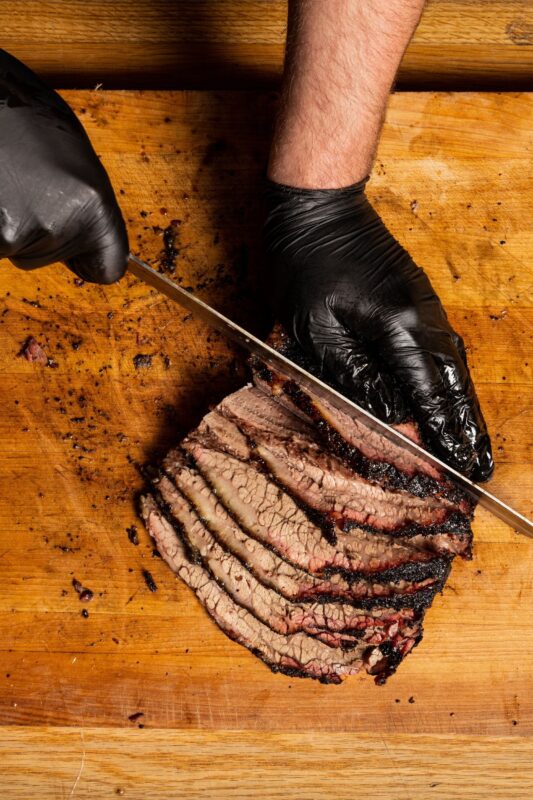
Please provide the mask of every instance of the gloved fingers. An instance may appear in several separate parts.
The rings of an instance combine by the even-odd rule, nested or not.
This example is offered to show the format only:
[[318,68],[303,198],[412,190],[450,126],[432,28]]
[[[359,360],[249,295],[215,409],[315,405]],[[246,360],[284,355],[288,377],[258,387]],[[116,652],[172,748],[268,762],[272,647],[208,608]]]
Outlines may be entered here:
[[412,399],[412,410],[419,424],[423,438],[438,456],[462,473],[476,480],[486,480],[492,473],[493,465],[488,434],[466,366],[448,330],[439,331],[432,348],[428,347],[425,335],[404,329],[395,331],[384,344],[384,352],[395,373]]
[[461,430],[464,437],[469,441],[475,456],[470,472],[470,477],[476,481],[485,481],[493,474],[494,466],[491,444],[486,425],[469,371],[464,361],[444,359],[441,364],[441,373],[450,398],[454,398],[454,417]]
[[129,251],[128,239],[125,225],[118,207],[100,218],[99,223],[92,232],[88,234],[80,245],[77,253],[64,261],[72,271],[85,281],[103,284],[110,284],[120,279],[126,271]]
[[[23,247],[9,257],[13,264],[20,269],[31,270],[60,261],[64,262],[79,277],[88,282],[110,284],[121,278],[126,269],[129,250],[127,233],[123,219],[118,208],[110,210],[99,208],[92,213],[88,212],[77,224],[74,230],[60,230],[54,234],[41,231],[34,235],[28,234]],[[91,218],[96,220],[92,225],[88,222]]]
[[348,397],[382,420],[391,423],[403,421],[407,414],[406,403],[397,382],[391,375],[382,370],[382,366],[370,354],[363,340],[355,336],[338,321],[330,311],[324,309],[309,315],[295,315],[292,322],[292,332],[299,344],[320,367],[321,374],[328,380],[334,381]]

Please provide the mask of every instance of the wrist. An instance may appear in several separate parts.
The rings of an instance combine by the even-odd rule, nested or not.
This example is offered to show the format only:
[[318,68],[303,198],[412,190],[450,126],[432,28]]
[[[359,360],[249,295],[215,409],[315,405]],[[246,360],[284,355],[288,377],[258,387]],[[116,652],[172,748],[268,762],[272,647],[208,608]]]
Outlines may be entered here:
[[348,148],[344,151],[337,147],[333,149],[329,146],[306,141],[305,137],[299,137],[297,142],[274,140],[267,171],[268,179],[279,184],[304,189],[338,189],[354,185],[367,178],[372,160],[369,156],[362,157],[352,148]]
[[281,198],[321,199],[328,200],[342,199],[344,197],[351,197],[364,194],[366,184],[369,180],[369,176],[365,176],[362,180],[338,187],[329,187],[316,189],[291,185],[273,180],[267,175],[265,182],[265,188],[267,193],[271,196],[277,196]]

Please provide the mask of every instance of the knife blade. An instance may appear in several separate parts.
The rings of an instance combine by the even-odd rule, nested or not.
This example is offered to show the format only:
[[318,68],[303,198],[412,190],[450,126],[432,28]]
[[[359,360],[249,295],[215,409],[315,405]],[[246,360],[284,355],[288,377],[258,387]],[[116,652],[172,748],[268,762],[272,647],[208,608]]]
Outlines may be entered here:
[[483,507],[518,532],[533,538],[533,522],[494,495],[436,457],[419,445],[322,381],[216,310],[151,267],[137,256],[129,254],[129,271],[139,279],[154,288],[215,329],[290,380],[298,382],[302,387],[342,412],[361,422],[394,444],[401,447],[441,472],[450,482],[459,487]]

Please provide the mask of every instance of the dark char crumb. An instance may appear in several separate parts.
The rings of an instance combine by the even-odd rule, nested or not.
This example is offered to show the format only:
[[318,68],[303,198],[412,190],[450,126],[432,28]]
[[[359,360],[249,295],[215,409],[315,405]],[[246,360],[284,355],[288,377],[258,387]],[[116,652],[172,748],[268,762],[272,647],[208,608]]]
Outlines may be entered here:
[[126,528],[127,535],[130,542],[134,545],[138,545],[139,543],[137,527],[134,525],[129,526],[131,527]]
[[150,572],[145,569],[141,571],[145,581],[148,588],[151,592],[157,592],[157,586]]
[[138,711],[128,716],[129,721],[134,722],[135,722],[144,716],[144,712]]
[[23,296],[22,301],[22,302],[35,308],[43,308],[39,301],[34,300],[30,300],[24,297]]
[[150,368],[152,367],[152,356],[148,354],[137,354],[133,359],[135,369]]
[[163,249],[159,257],[159,272],[174,274],[176,271],[176,261],[180,253],[180,249],[177,245],[177,241],[181,220],[173,219],[166,228],[163,229]]
[[86,619],[87,618],[89,617],[89,613],[87,609],[82,609],[81,614],[82,617]]
[[88,588],[83,586],[80,581],[73,577],[72,581],[72,585],[74,589],[79,595],[79,599],[83,602],[88,602],[93,599],[94,594],[92,590]]

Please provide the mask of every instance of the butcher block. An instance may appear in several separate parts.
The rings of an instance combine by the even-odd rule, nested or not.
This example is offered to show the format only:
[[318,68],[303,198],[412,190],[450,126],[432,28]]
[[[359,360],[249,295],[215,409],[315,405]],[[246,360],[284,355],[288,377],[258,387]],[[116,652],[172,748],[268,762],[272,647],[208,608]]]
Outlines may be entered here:
[[[335,687],[272,673],[246,650],[226,638],[158,556],[137,515],[137,497],[143,486],[142,466],[159,458],[219,400],[249,380],[244,359],[219,336],[130,275],[113,287],[84,284],[59,264],[26,274],[5,261],[0,268],[0,649],[0,756],[5,796],[25,798],[36,787],[42,797],[92,796],[162,797],[354,797],[354,785],[375,797],[528,797],[533,789],[533,543],[481,510],[476,513],[474,560],[454,564],[448,584],[426,616],[424,640],[383,687],[361,674]],[[490,488],[526,515],[532,515],[533,347],[533,203],[531,161],[533,154],[533,96],[525,94],[426,94],[393,95],[369,190],[370,198],[394,234],[429,273],[454,325],[465,337],[470,366],[493,439],[496,470]],[[265,335],[272,323],[259,277],[262,186],[276,97],[270,93],[108,92],[101,90],[64,92],[86,128],[111,177],[129,229],[131,249],[154,265],[164,263],[178,282],[258,334]],[[32,336],[50,359],[48,365],[28,361],[21,352]]]

